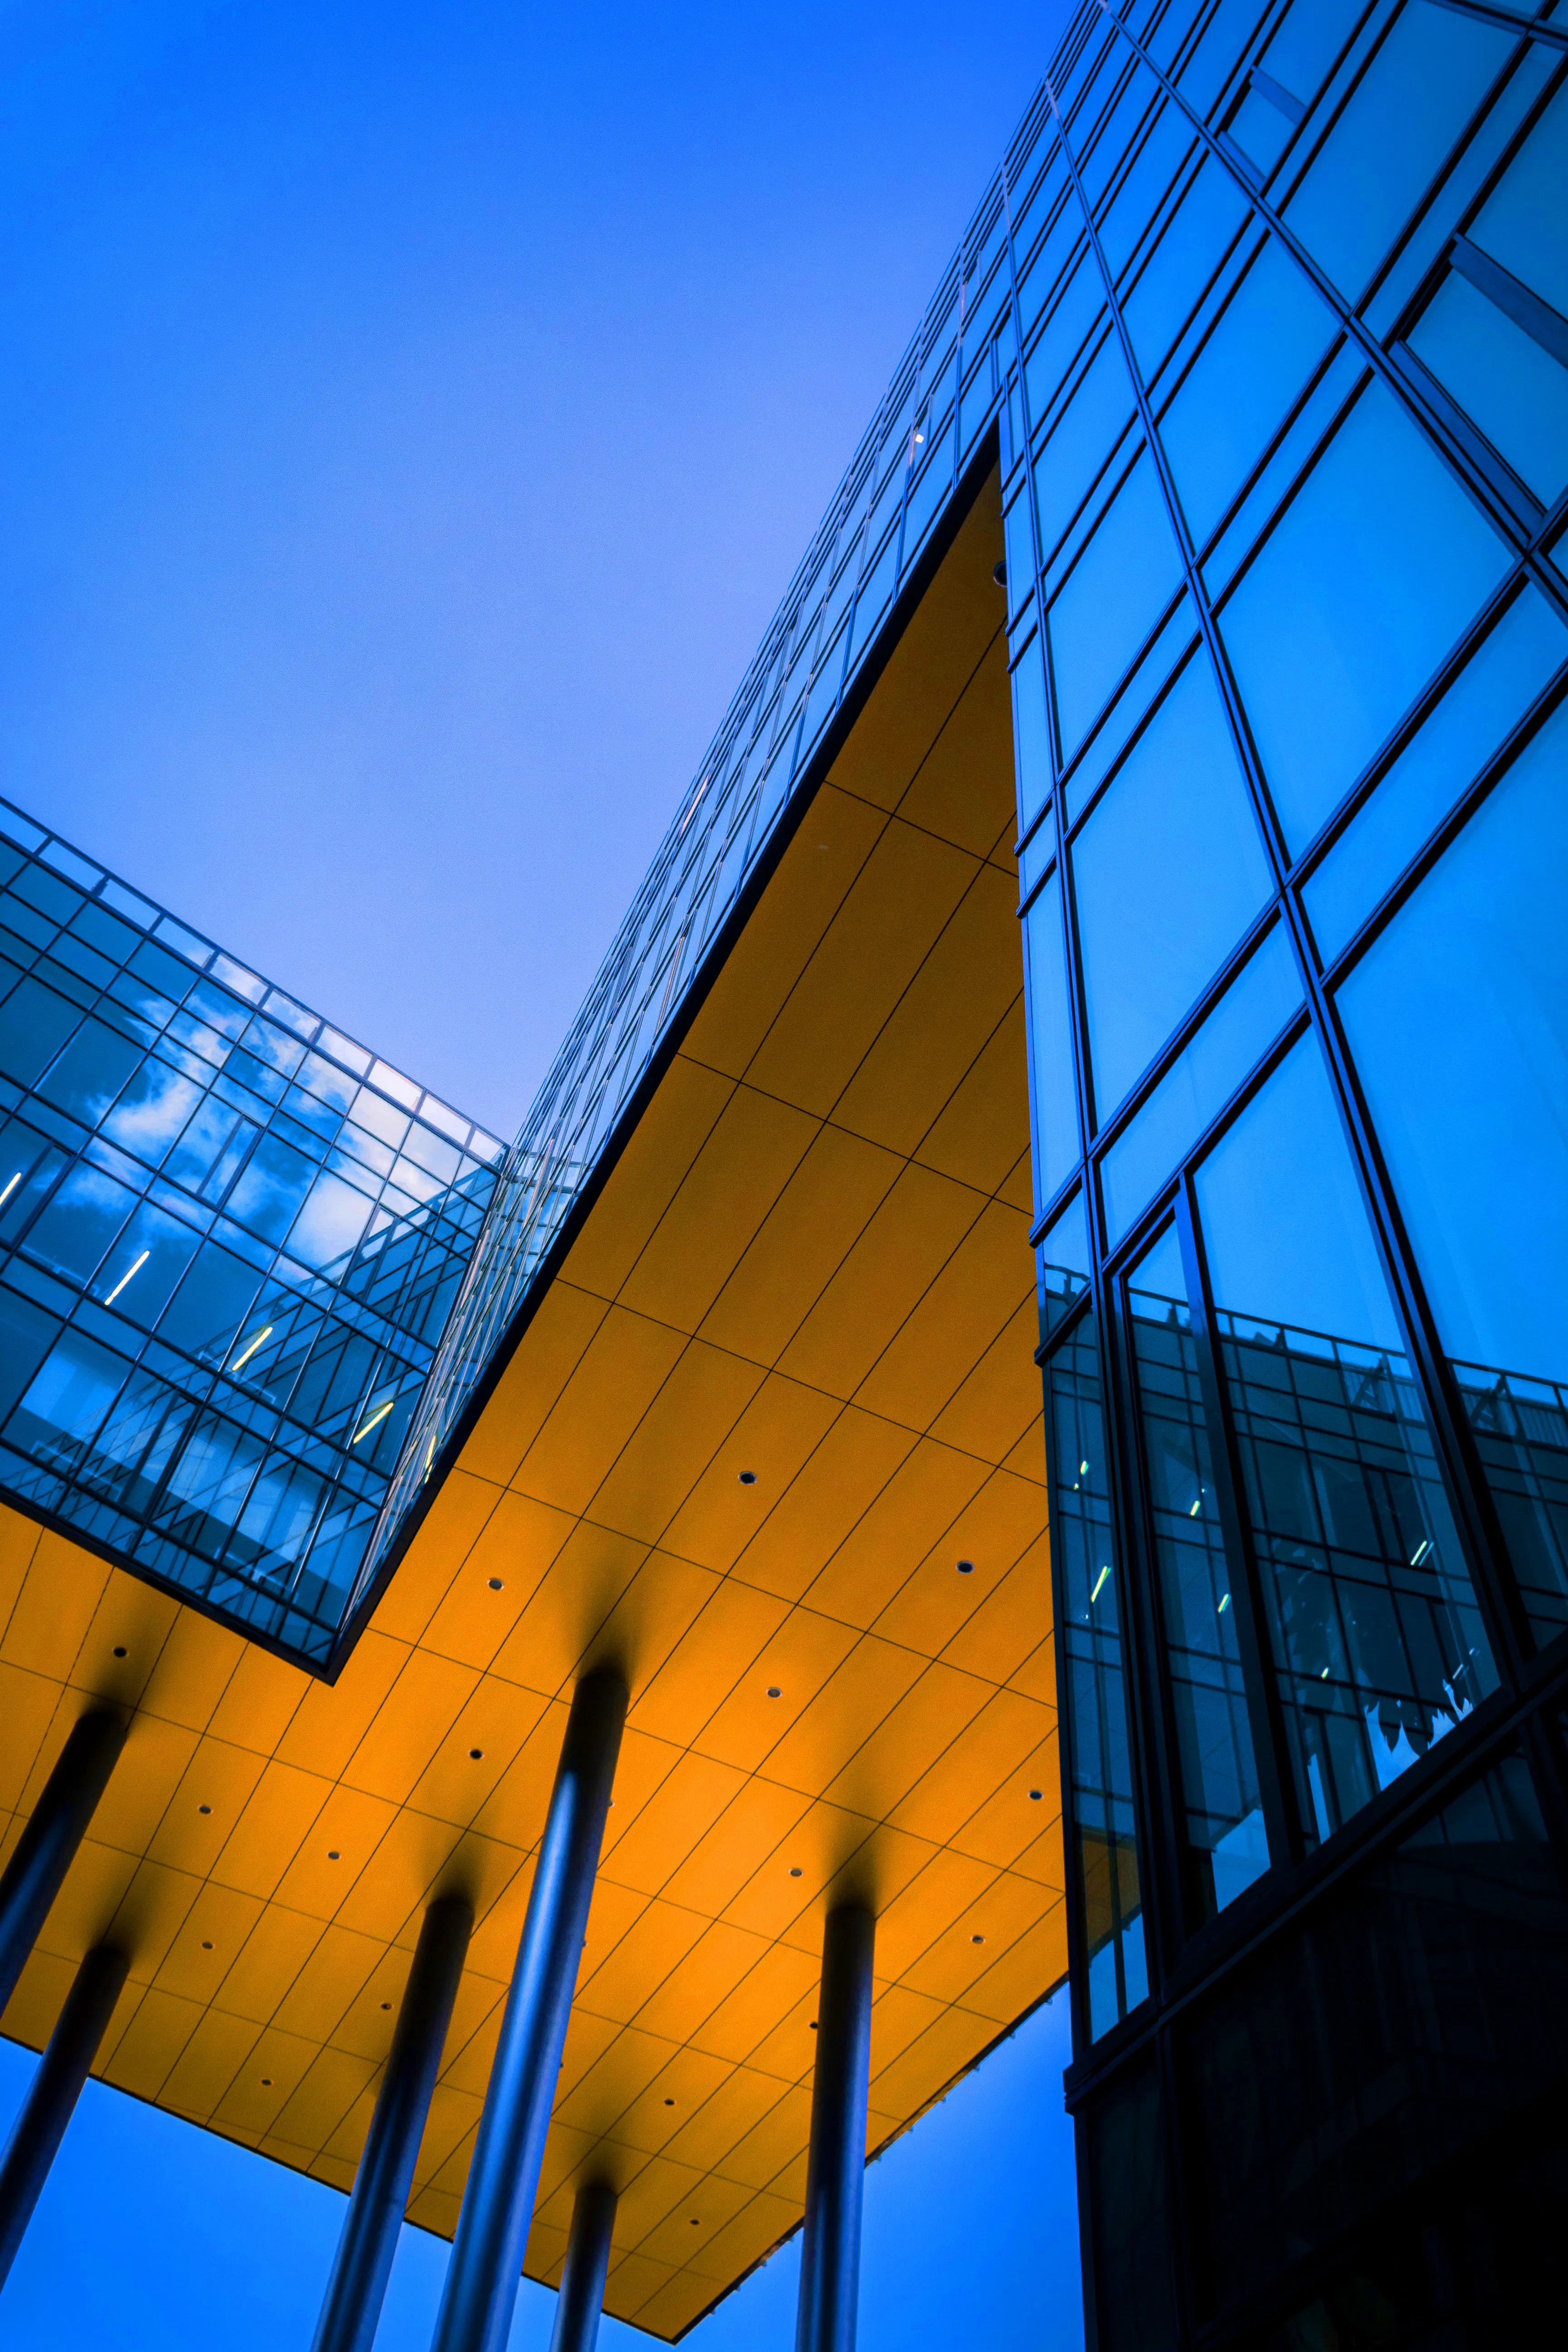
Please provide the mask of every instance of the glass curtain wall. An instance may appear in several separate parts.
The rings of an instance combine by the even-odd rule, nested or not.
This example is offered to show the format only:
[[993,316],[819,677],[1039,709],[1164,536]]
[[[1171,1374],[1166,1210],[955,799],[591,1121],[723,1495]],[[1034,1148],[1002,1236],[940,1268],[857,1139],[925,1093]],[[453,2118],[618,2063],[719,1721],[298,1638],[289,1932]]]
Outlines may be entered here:
[[[1568,38],[1548,12],[1354,0],[1083,8],[1051,66],[1038,138],[1009,162],[1007,201],[1021,358],[1002,425],[1046,1368],[1077,1851],[1081,2046],[1096,2044],[1211,1921],[1281,1864],[1311,1854],[1520,1676],[1567,1622],[1568,972],[1563,943],[1568,583],[1561,559],[1568,446]],[[1122,1398],[1125,1432],[1102,1491],[1086,1481],[1091,1395]],[[1103,1862],[1114,1812],[1118,1888],[1143,1889],[1137,1969]],[[1078,1588],[1101,1552],[1112,1562],[1096,1598]]]
[[481,1130],[10,807],[0,803],[0,1493],[318,1666],[327,1661],[495,1181],[502,1147]]

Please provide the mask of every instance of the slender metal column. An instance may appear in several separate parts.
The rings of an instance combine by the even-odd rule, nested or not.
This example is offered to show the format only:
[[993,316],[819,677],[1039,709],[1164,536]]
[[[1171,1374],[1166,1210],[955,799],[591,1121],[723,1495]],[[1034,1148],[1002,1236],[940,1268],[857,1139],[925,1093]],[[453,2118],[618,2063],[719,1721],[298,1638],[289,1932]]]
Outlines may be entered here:
[[584,1680],[574,1698],[447,2274],[434,2344],[435,2352],[503,2352],[515,2303],[627,1700],[626,1687],[617,1674],[599,1673]]
[[100,1711],[79,1718],[71,1731],[0,1881],[0,2012],[7,2006],[37,1937],[103,1790],[124,1740],[126,1727],[116,1715]]
[[458,1896],[433,1903],[426,1914],[405,1990],[384,2072],[314,2338],[313,2352],[371,2352],[473,1924],[471,1906]]
[[830,1913],[826,1920],[795,2352],[855,2352],[868,2082],[868,2059],[875,1921],[860,1906],[847,1906]]
[[605,2184],[593,2182],[580,2189],[575,2199],[566,2256],[559,2293],[551,2352],[594,2352],[597,2338],[617,2203],[616,2192]]
[[82,1960],[0,2160],[0,2287],[5,2284],[128,1972],[127,1956],[120,1951],[100,1946]]

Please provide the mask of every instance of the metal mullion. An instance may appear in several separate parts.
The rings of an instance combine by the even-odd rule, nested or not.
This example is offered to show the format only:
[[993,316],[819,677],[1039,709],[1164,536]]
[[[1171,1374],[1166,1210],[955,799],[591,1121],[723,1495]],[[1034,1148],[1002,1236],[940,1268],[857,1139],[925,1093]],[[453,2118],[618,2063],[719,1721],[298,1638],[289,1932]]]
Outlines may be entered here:
[[1182,1784],[1167,1676],[1161,1670],[1164,1632],[1158,1589],[1158,1570],[1149,1529],[1138,1430],[1141,1419],[1135,1399],[1121,1282],[1107,1279],[1104,1287],[1101,1349],[1107,1361],[1109,1421],[1115,1423],[1116,1484],[1121,1504],[1126,1621],[1130,1649],[1135,1650],[1141,1704],[1138,1712],[1156,1769],[1150,1776],[1145,1816],[1153,1884],[1143,1892],[1146,1918],[1153,1893],[1159,1969],[1149,1968],[1152,1992],[1164,1981],[1191,1933],[1191,1901],[1178,1818]]
[[[1415,1276],[1403,1226],[1352,1073],[1332,1002],[1321,982],[1305,915],[1293,886],[1288,854],[1204,581],[1143,382],[1092,222],[1089,232],[1158,478],[1274,876],[1277,896],[1297,959],[1314,1026],[1322,1047],[1378,1254],[1425,1390],[1441,1475],[1475,1570],[1478,1596],[1500,1666],[1516,1678],[1523,1654],[1516,1637],[1517,1603],[1489,1492],[1476,1482],[1474,1458],[1451,1407],[1447,1374],[1436,1376],[1439,1352],[1427,1306]],[[1075,161],[1068,151],[1068,165],[1083,201]]]
[[1435,4],[1518,37],[1568,49],[1568,31],[1542,19],[1538,15],[1526,20],[1502,7],[1485,5],[1485,0],[1435,0]]
[[[1093,0],[1159,80],[1170,101],[1178,105],[1211,153],[1215,155],[1341,323],[1342,331],[1359,346],[1368,363],[1410,415],[1468,492],[1522,557],[1531,552],[1531,541],[1521,539],[1516,524],[1485,476],[1479,476],[1441,420],[1416,399],[1409,381],[1256,184],[1241,172],[1221,137],[1212,131],[1173,83],[1150,58],[1142,43],[1113,16],[1110,0]],[[1489,111],[1502,83],[1518,68],[1528,39],[1527,29],[1515,24],[1521,49],[1501,69],[1488,98],[1474,112]],[[1455,158],[1451,152],[1439,182]]]
[[1246,1489],[1238,1444],[1215,1330],[1206,1264],[1189,1167],[1179,1181],[1176,1198],[1176,1228],[1180,1245],[1223,1543],[1230,1565],[1233,1610],[1271,1866],[1299,1863],[1307,1849],[1296,1803],[1282,1702],[1264,1631],[1265,1613],[1260,1574],[1241,1498]]

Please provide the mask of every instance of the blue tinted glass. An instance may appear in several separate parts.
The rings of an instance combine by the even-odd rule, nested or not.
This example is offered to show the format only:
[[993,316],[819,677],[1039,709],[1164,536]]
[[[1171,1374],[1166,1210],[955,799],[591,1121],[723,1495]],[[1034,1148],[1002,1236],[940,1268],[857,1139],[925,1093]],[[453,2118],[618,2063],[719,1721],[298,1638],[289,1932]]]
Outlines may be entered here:
[[1195,656],[1077,836],[1070,856],[1085,979],[1090,1060],[1098,1115],[1108,1116],[1195,999],[1271,894],[1272,877],[1208,659]]
[[1136,358],[1146,376],[1153,376],[1249,212],[1247,201],[1229,173],[1212,157],[1202,165],[1124,303],[1124,317]]
[[80,1008],[31,977],[23,979],[0,1007],[0,1072],[26,1087],[33,1083],[81,1019]]
[[142,1057],[142,1048],[91,1017],[83,1023],[38,1087],[44,1098],[89,1125],[98,1125]]
[[1031,422],[1037,425],[1044,416],[1104,306],[1104,288],[1099,267],[1091,252],[1086,249],[1079,259],[1039,339],[1025,363],[1025,380]]
[[1229,136],[1255,168],[1260,182],[1268,177],[1291,133],[1293,123],[1268,98],[1255,89],[1248,89],[1226,126]]
[[1146,1990],[1126,1683],[1116,1576],[1095,1318],[1086,1315],[1047,1363],[1047,1454],[1054,1551],[1062,1600],[1068,1710],[1068,1803],[1063,1808],[1072,1822],[1074,1892],[1081,1908],[1091,2035],[1098,2038],[1142,1999]]
[[1220,1528],[1187,1294],[1175,1231],[1170,1228],[1128,1278],[1127,1305],[1155,1565],[1165,1638],[1163,1651],[1176,1731],[1184,1838],[1199,1916],[1213,1916],[1261,1874],[1269,1864],[1242,1675],[1229,1568]]
[[1107,337],[1047,442],[1034,468],[1033,480],[1040,544],[1047,564],[1067,527],[1133,415],[1133,395],[1119,339],[1113,332]]
[[1514,46],[1510,36],[1445,8],[1415,4],[1404,9],[1286,210],[1287,222],[1348,297],[1359,296]]
[[1242,1465],[1244,1492],[1305,1834],[1323,1838],[1413,1763],[1495,1684],[1496,1677],[1418,1398],[1315,1039],[1309,1034],[1293,1050],[1198,1171],[1195,1181],[1221,1353]]
[[1241,1475],[1305,1835],[1325,1837],[1410,1765],[1494,1686],[1495,1674],[1420,1404],[1315,1039],[1306,1034],[1195,1176],[1220,1350],[1241,1458]]
[[1510,555],[1382,385],[1373,383],[1362,396],[1226,605],[1221,624],[1281,823],[1293,850],[1306,845],[1510,565]]
[[1410,347],[1478,425],[1511,468],[1544,505],[1551,506],[1568,479],[1568,371],[1463,277],[1452,272],[1407,338]]
[[1567,710],[1560,710],[1539,733],[1338,991],[1339,1003],[1437,1324],[1486,1462],[1531,1617],[1544,1636],[1568,1622],[1568,927],[1563,915],[1568,877]]
[[1568,90],[1558,93],[1468,231],[1469,237],[1563,316],[1568,318],[1568,209],[1563,198],[1568,181]]
[[1332,338],[1335,321],[1307,279],[1277,240],[1267,240],[1160,425],[1160,432],[1195,541],[1205,541],[1267,445]]
[[1038,1246],[1037,1264],[1041,1338],[1043,1343],[1089,1289],[1091,1268],[1090,1243],[1085,1196],[1080,1190],[1075,1193],[1047,1231]]
[[1168,104],[1158,119],[1121,184],[1100,226],[1100,237],[1106,262],[1113,278],[1121,273],[1192,142],[1193,134],[1186,118],[1179,108]]
[[1330,961],[1339,952],[1568,656],[1568,628],[1536,589],[1527,586],[1466,666],[1303,891],[1321,952]]
[[1048,1202],[1079,1159],[1077,1093],[1063,946],[1059,871],[1048,879],[1030,907],[1025,923],[1030,1006],[1030,1063],[1035,1123],[1034,1163],[1037,1200]]
[[1064,757],[1076,748],[1136,649],[1182,583],[1184,571],[1153,465],[1145,451],[1133,466],[1052,605],[1047,621]]
[[1363,10],[1363,0],[1294,0],[1263,53],[1261,62],[1265,71],[1304,106],[1311,105],[1326,75]]
[[1276,927],[1254,953],[1101,1163],[1101,1189],[1109,1234],[1113,1244],[1197,1141],[1300,1005],[1303,991],[1300,970],[1283,927]]
[[1013,673],[1016,773],[1020,835],[1033,824],[1050,794],[1053,779],[1042,650],[1037,633],[1027,645]]
[[99,1169],[84,1164],[75,1167],[30,1230],[27,1240],[28,1251],[81,1284],[89,1280],[137,1205],[137,1195]]

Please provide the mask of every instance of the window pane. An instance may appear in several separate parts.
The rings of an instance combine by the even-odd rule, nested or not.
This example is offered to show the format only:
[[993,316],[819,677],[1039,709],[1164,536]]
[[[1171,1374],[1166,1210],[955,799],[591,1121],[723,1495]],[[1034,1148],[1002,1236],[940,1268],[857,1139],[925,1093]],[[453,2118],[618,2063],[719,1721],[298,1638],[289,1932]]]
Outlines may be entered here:
[[1513,37],[1455,12],[1415,0],[1395,23],[1286,212],[1289,224],[1346,295],[1357,297],[1382,259],[1513,47]]
[[1115,1575],[1096,1326],[1087,1315],[1047,1363],[1047,1456],[1053,1534],[1063,1610],[1068,1710],[1069,1801],[1074,1839],[1075,1892],[1082,1909],[1091,2035],[1098,2038],[1142,2000],[1147,1991],[1122,1640]]
[[1303,992],[1300,970],[1282,925],[1274,926],[1101,1162],[1101,1187],[1110,1243],[1114,1244],[1217,1116],[1301,1003]]
[[1195,541],[1205,541],[1258,457],[1335,331],[1335,321],[1308,280],[1277,240],[1269,239],[1249,270],[1161,424],[1160,432]]
[[1047,562],[1133,414],[1133,396],[1119,338],[1113,332],[1107,337],[1043,448],[1033,475],[1040,546]]
[[1222,625],[1279,816],[1292,848],[1298,850],[1316,833],[1510,565],[1510,553],[1384,388],[1375,383],[1363,395],[1226,605]]
[[1135,652],[1183,582],[1183,565],[1152,463],[1146,451],[1133,466],[1049,610],[1049,636],[1064,757],[1076,747]]
[[1199,170],[1124,304],[1124,316],[1136,359],[1147,377],[1152,377],[1247,216],[1249,206],[1232,178],[1218,162],[1210,158]]
[[1568,710],[1557,712],[1341,987],[1338,999],[1438,1327],[1490,1479],[1529,1612],[1543,1640],[1568,1622],[1568,925],[1564,921],[1568,807],[1563,790]]
[[1321,951],[1330,961],[1340,951],[1568,656],[1568,630],[1539,591],[1525,589],[1472,656],[1305,888],[1303,895]]
[[1568,371],[1457,271],[1450,274],[1407,338],[1411,349],[1452,395],[1524,484],[1546,506],[1552,506],[1568,478]]
[[1071,855],[1088,1010],[1090,1058],[1099,1117],[1109,1115],[1194,1001],[1272,892],[1271,874],[1209,662],[1198,652],[1076,838]]
[[1268,1857],[1239,1658],[1229,1571],[1216,1513],[1208,1436],[1199,1386],[1188,1301],[1175,1230],[1171,1228],[1129,1277],[1127,1301],[1152,1542],[1179,1759],[1184,1843],[1202,1916],[1215,1914],[1268,1868]]
[[1037,1262],[1041,1341],[1045,1342],[1089,1288],[1091,1256],[1085,1196],[1078,1190],[1054,1221],[1038,1244]]
[[1470,238],[1562,314],[1568,318],[1568,210],[1563,200],[1568,171],[1568,90],[1557,95],[1468,233]]
[[1222,1360],[1243,1467],[1244,1507],[1250,1527],[1305,1833],[1323,1839],[1419,1758],[1496,1683],[1495,1671],[1437,1469],[1433,1445],[1357,1189],[1318,1045],[1307,1035],[1200,1168],[1196,1182]]
[[1059,872],[1051,876],[1031,906],[1025,925],[1029,992],[1031,1087],[1035,1122],[1034,1160],[1037,1202],[1048,1202],[1079,1160],[1077,1090],[1063,948]]

